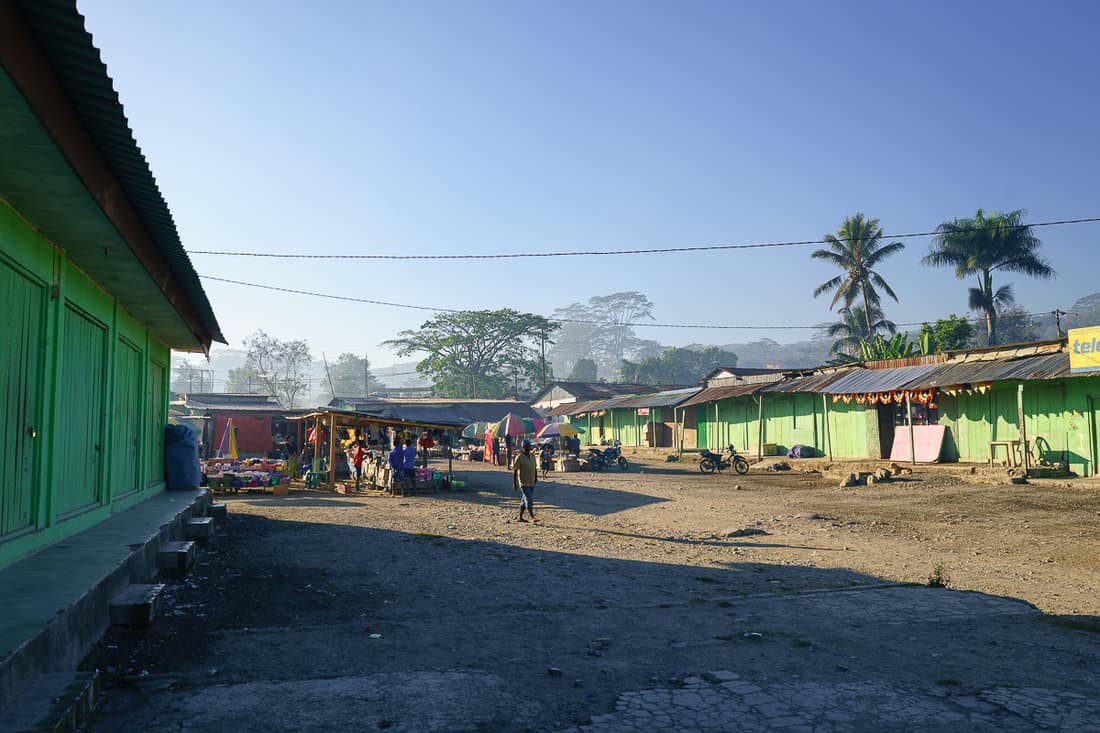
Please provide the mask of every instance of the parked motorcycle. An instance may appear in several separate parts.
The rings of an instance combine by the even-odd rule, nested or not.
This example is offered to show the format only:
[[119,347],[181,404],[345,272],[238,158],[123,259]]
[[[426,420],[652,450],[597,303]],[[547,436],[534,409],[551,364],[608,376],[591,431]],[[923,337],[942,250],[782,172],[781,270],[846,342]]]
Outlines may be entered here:
[[700,471],[708,474],[721,471],[732,466],[738,474],[746,474],[749,469],[748,461],[737,453],[733,445],[729,445],[726,455],[720,455],[705,449],[699,452],[701,457],[699,464]]
[[621,454],[621,448],[618,445],[609,447],[602,451],[595,448],[590,448],[588,452],[587,463],[590,469],[597,472],[610,468],[616,465],[623,471],[628,470],[629,466],[628,462]]

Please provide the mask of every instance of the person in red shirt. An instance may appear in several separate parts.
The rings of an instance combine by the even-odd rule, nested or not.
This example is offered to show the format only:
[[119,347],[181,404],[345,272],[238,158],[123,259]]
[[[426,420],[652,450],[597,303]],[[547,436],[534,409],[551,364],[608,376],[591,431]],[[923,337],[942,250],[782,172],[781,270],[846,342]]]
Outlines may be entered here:
[[366,452],[362,441],[356,441],[352,457],[352,461],[355,472],[355,490],[359,492],[362,473],[362,467],[366,454]]

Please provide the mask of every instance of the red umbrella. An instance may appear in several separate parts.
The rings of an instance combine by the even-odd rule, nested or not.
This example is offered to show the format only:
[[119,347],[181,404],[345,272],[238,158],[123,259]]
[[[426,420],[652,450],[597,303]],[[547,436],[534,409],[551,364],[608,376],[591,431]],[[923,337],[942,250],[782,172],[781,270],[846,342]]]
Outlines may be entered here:
[[512,413],[508,413],[500,420],[491,427],[491,434],[496,437],[515,436],[526,434],[528,429],[520,418]]

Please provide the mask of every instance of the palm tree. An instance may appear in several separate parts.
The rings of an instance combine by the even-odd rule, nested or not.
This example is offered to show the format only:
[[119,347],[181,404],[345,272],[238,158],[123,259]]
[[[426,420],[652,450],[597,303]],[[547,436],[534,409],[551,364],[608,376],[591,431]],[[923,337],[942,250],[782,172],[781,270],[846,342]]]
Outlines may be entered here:
[[1015,302],[1010,283],[994,289],[991,274],[996,271],[1018,272],[1035,277],[1046,278],[1056,277],[1056,273],[1047,260],[1039,256],[1037,251],[1041,243],[1028,226],[1020,223],[1026,211],[1018,210],[1005,213],[993,212],[987,215],[979,208],[975,217],[945,222],[939,226],[930,251],[922,260],[925,265],[954,267],[956,276],[960,279],[976,275],[978,287],[969,289],[969,308],[984,313],[987,327],[988,345],[997,344],[997,320],[999,311]]
[[842,317],[841,321],[829,325],[825,330],[828,336],[835,339],[830,348],[831,353],[855,356],[859,354],[863,343],[871,341],[877,335],[886,333],[893,334],[897,331],[896,326],[892,321],[886,320],[882,310],[876,306],[872,306],[870,317],[870,330],[867,325],[868,319],[862,306],[842,307],[839,312]]
[[889,285],[874,269],[884,260],[902,250],[905,245],[899,242],[882,245],[883,231],[877,218],[865,219],[861,212],[845,219],[835,235],[826,235],[825,239],[828,249],[821,249],[812,253],[813,258],[822,259],[834,264],[844,272],[814,289],[814,298],[823,293],[835,291],[830,310],[843,300],[844,308],[851,308],[857,297],[863,300],[863,315],[867,332],[873,332],[873,311],[880,306],[881,299],[877,287],[897,302],[897,296]]

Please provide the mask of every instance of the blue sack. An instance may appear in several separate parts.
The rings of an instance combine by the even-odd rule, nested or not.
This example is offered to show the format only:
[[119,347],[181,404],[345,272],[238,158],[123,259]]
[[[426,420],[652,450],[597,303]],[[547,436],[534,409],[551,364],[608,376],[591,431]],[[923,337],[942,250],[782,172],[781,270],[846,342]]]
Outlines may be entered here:
[[189,489],[199,487],[202,478],[199,461],[197,436],[191,429],[183,425],[170,425],[165,427],[165,444],[164,451],[166,484],[168,490]]

